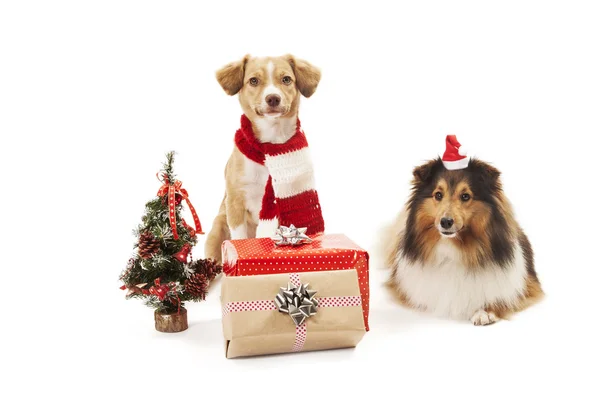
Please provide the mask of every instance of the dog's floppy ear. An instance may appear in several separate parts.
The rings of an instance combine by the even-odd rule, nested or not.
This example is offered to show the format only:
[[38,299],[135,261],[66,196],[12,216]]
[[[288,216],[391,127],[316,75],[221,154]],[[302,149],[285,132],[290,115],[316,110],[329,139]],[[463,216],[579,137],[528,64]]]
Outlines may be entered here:
[[243,86],[245,66],[251,55],[246,55],[239,61],[233,62],[228,64],[216,72],[216,78],[221,86],[228,95],[232,96],[238,93]]
[[413,182],[415,185],[427,183],[432,178],[435,171],[441,162],[440,158],[432,160],[420,166],[416,167],[413,171],[414,180]]
[[491,165],[485,162],[481,161],[477,159],[471,159],[469,166],[479,171],[480,181],[489,188],[495,190],[501,189],[501,185],[500,178],[501,172],[497,169]]
[[310,97],[316,90],[321,77],[321,73],[319,69],[306,61],[296,58],[292,55],[286,55],[285,57],[290,64],[294,72],[296,79],[296,85],[301,94],[305,97]]

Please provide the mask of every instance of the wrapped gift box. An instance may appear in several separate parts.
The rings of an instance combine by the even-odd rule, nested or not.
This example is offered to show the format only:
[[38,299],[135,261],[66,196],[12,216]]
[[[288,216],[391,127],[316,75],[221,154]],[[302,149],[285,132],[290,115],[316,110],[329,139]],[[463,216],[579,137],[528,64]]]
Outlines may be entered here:
[[[226,357],[231,358],[269,354],[344,348],[356,346],[366,332],[363,317],[357,271],[353,269],[316,272],[309,272],[245,276],[227,276],[223,278],[221,297],[223,309],[223,329],[226,342]],[[281,299],[292,299],[295,293],[300,293],[302,288],[306,288],[304,300],[296,305],[304,304],[308,300],[307,317],[297,312],[298,319],[293,319],[290,306],[284,313],[280,309],[276,296],[282,293]],[[310,311],[311,303],[317,306]]]
[[222,246],[223,270],[227,276],[242,276],[289,273],[296,272],[328,271],[354,269],[357,273],[362,303],[364,322],[367,332],[369,328],[368,322],[369,308],[369,254],[343,234],[333,234],[311,236],[313,242],[295,246],[277,246],[271,238],[233,240],[225,241]]
[[268,238],[224,241],[222,249],[224,277],[222,283],[223,328],[226,341],[226,357],[231,358],[246,356],[351,347],[356,346],[368,329],[369,287],[368,253],[343,235],[318,235],[311,237],[312,242],[294,246],[277,246],[273,240]]

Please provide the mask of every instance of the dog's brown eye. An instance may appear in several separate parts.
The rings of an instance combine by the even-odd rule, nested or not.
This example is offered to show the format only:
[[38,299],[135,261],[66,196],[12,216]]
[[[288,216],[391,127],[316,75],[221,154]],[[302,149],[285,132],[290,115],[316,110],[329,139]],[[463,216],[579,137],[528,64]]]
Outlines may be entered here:
[[285,76],[282,78],[282,82],[286,85],[288,85],[292,83],[292,80],[290,76]]
[[442,200],[443,196],[443,194],[439,191],[434,194],[435,199],[439,201]]
[[259,82],[259,80],[255,77],[251,77],[253,78],[250,78],[249,82],[251,86],[257,86]]
[[471,198],[471,196],[467,193],[465,193],[461,195],[461,200],[464,202],[466,202],[470,200]]

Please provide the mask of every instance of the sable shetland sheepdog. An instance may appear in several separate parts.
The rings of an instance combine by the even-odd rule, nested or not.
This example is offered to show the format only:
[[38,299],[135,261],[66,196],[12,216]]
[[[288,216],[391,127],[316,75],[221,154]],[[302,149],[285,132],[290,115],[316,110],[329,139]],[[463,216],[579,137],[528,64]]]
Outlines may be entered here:
[[470,319],[474,325],[488,325],[524,309],[544,296],[534,266],[534,256],[529,240],[513,216],[512,209],[503,192],[498,170],[483,161],[472,159],[465,169],[447,170],[439,157],[413,170],[412,195],[394,226],[387,261],[392,273],[388,285],[403,305],[456,319]]

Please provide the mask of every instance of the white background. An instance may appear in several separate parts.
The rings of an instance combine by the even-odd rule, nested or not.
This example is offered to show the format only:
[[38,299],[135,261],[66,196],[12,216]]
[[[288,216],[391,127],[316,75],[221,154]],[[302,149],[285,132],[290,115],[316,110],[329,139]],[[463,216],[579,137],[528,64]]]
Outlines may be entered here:
[[[379,2],[280,1],[172,2],[116,1],[1,2],[0,9],[0,124],[2,164],[2,293],[2,389],[6,398],[88,398],[135,399],[304,397],[367,398],[542,398],[552,395],[571,398],[598,398],[598,228],[597,137],[600,131],[600,11],[594,2],[406,2],[392,8]],[[279,55],[290,52],[319,66],[324,76],[314,97],[302,101],[300,116],[312,149],[318,186],[328,232],[343,232],[371,251],[371,330],[356,349],[236,360],[224,359],[217,288],[205,303],[189,305],[190,330],[177,335],[154,332],[152,310],[135,301],[125,301],[117,279],[132,251],[133,229],[159,185],[154,176],[168,150],[177,150],[176,169],[208,231],[224,191],[223,170],[241,114],[237,99],[226,96],[213,77],[217,68],[246,54]],[[544,302],[508,321],[480,329],[464,322],[439,320],[397,307],[382,289],[385,274],[376,251],[381,225],[392,219],[407,198],[412,167],[441,153],[447,133],[453,133],[476,155],[502,169],[505,189],[536,252],[537,269],[547,296]],[[204,236],[193,254],[203,257]]]

